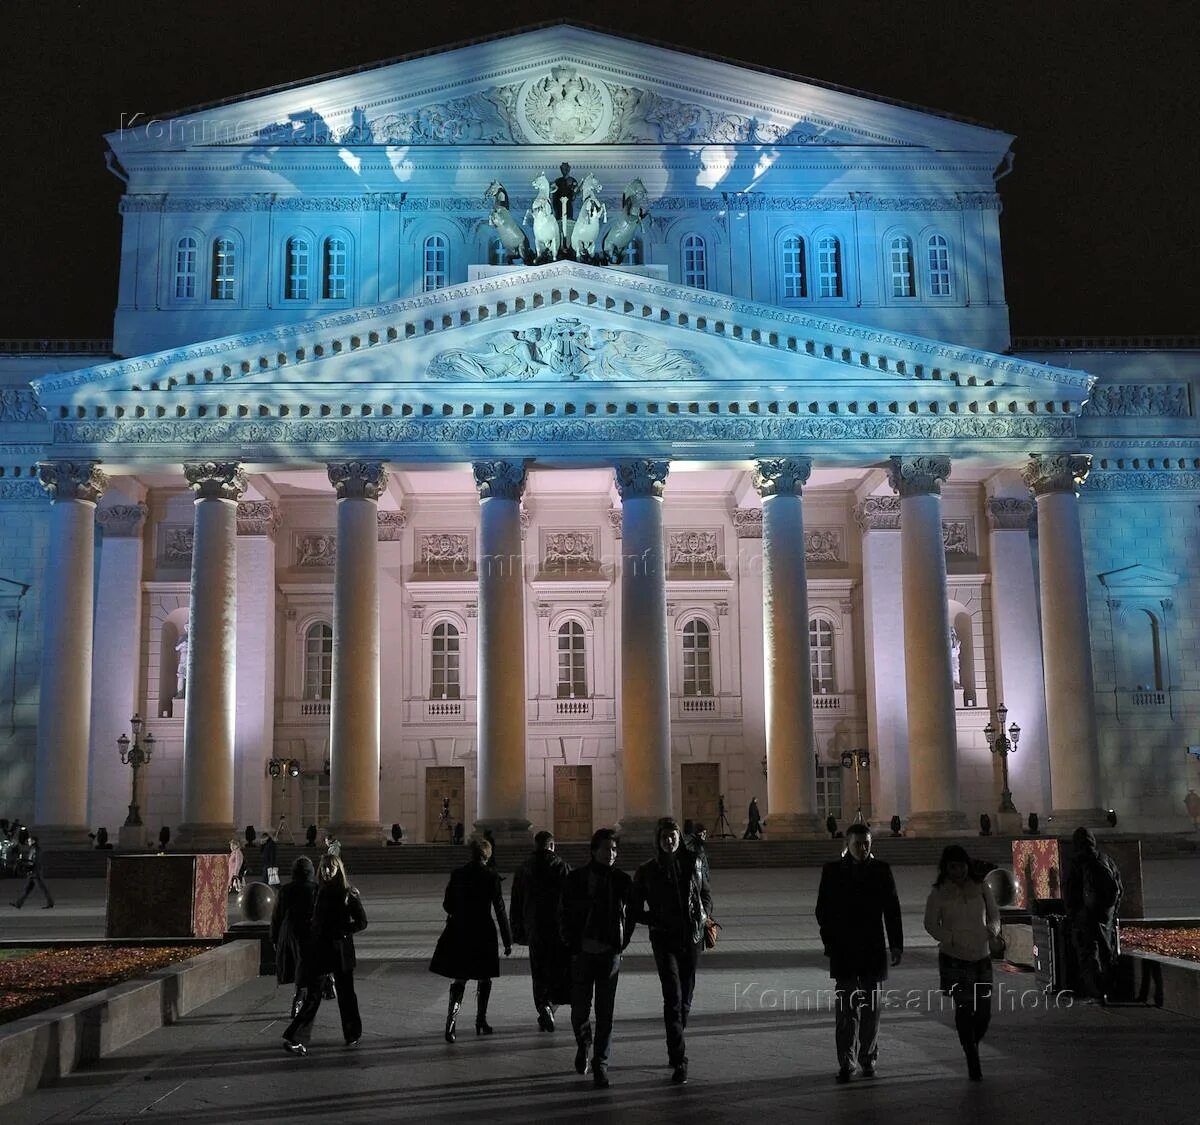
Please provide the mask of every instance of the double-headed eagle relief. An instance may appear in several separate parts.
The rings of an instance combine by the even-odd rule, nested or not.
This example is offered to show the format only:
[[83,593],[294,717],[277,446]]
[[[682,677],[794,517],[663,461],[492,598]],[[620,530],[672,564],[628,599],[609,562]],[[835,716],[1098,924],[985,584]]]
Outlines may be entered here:
[[[485,192],[484,198],[492,207],[488,222],[496,231],[509,263],[520,261],[527,265],[542,264],[565,258],[596,265],[621,264],[636,233],[649,213],[647,191],[639,177],[629,182],[622,193],[620,209],[601,241],[600,234],[601,224],[609,221],[607,205],[598,197],[603,185],[589,172],[580,183],[572,174],[570,164],[560,164],[560,175],[552,181],[547,174],[540,174],[532,183],[534,196],[520,224],[513,216],[508,192],[500,181],[494,179]],[[532,241],[523,224],[531,224]]]

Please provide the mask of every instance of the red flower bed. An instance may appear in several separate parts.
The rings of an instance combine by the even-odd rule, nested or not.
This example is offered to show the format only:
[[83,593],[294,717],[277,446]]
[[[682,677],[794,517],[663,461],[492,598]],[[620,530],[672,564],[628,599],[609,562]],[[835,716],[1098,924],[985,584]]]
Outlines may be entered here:
[[81,997],[118,983],[145,975],[151,971],[195,956],[214,946],[167,946],[145,947],[111,946],[77,946],[40,950],[4,950],[0,962],[0,1023],[9,1022]]
[[1122,950],[1148,952],[1171,957],[1200,962],[1200,927],[1189,928],[1143,927],[1121,925],[1120,933]]

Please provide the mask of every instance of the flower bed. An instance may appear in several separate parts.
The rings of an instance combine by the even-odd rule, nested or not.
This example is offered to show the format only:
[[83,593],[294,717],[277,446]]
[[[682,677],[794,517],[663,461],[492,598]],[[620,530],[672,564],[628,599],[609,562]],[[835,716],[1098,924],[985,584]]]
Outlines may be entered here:
[[214,946],[206,945],[138,947],[91,945],[41,949],[5,949],[0,957],[0,1023],[6,1023],[56,1006],[197,955]]
[[1122,924],[1120,932],[1122,950],[1130,952],[1146,952],[1186,960],[1200,962],[1200,927],[1187,928],[1139,926]]

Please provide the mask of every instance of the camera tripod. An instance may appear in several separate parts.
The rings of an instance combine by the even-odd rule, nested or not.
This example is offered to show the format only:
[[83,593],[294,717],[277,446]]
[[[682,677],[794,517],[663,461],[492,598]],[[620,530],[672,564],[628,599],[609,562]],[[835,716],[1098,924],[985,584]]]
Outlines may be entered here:
[[736,838],[735,834],[732,830],[731,825],[727,817],[724,801],[720,800],[718,807],[718,819],[715,832],[714,837],[719,839],[730,838]]
[[443,806],[437,827],[436,827],[430,842],[435,842],[444,828],[445,830],[448,843],[453,843],[453,829],[451,823],[450,811],[448,807]]
[[282,833],[286,831],[291,844],[295,845],[294,835],[288,822],[286,814],[281,814],[275,830],[275,839],[278,841],[282,839]]

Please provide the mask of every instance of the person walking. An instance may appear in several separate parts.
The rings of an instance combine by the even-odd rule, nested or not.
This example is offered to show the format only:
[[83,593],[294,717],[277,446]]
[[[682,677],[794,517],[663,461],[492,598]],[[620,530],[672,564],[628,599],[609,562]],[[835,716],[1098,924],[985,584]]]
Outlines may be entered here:
[[1075,829],[1072,840],[1072,859],[1065,873],[1063,893],[1070,940],[1075,953],[1078,970],[1078,990],[1084,999],[1106,1003],[1118,955],[1118,911],[1124,893],[1119,868],[1110,856],[1100,851],[1094,834],[1085,826]]
[[55,903],[43,878],[40,846],[37,837],[30,835],[26,829],[21,828],[18,837],[18,857],[16,873],[19,877],[24,876],[27,880],[24,889],[18,898],[10,904],[20,910],[26,899],[32,892],[35,886],[40,889],[46,899],[42,909],[54,908]]
[[[278,873],[277,845],[270,833],[265,833],[260,847],[263,881],[269,885],[278,885]],[[274,873],[274,881],[271,879]]]
[[303,1003],[283,1035],[285,1048],[291,1053],[305,1056],[313,1024],[322,1000],[321,977],[330,973],[335,981],[342,1034],[347,1047],[356,1046],[363,1032],[353,977],[356,962],[353,935],[366,929],[367,919],[359,892],[349,885],[344,866],[338,856],[324,855],[317,868],[318,882],[310,929],[302,949],[297,979],[304,991]]
[[[560,920],[562,940],[570,953],[571,987],[571,1020],[576,1042],[575,1071],[586,1075],[589,1066],[588,1051],[592,1050],[591,1067],[595,1087],[609,1087],[608,1072],[614,1007],[622,954],[628,945],[636,925],[633,916],[633,880],[614,866],[618,850],[615,830],[602,827],[591,836],[591,857],[588,866],[570,872],[566,877],[561,897]],[[596,1020],[594,1039],[590,1016],[594,996]]]
[[815,913],[825,954],[830,960],[829,972],[835,983],[835,1043],[838,1062],[837,1083],[849,1082],[857,1064],[865,1078],[876,1073],[881,982],[887,978],[889,965],[898,966],[903,955],[903,936],[900,904],[891,868],[871,854],[872,838],[867,826],[858,822],[847,829],[845,848],[840,859],[823,865]]
[[295,984],[295,990],[290,1013],[292,1019],[298,1015],[305,991],[300,984],[300,965],[302,954],[310,932],[313,912],[318,890],[314,865],[307,856],[301,856],[294,863],[291,874],[291,881],[280,889],[272,914],[270,925],[270,940],[276,954],[277,980],[279,984]]
[[966,1059],[969,1078],[978,1082],[982,1077],[978,1047],[990,1023],[993,975],[989,941],[1000,936],[999,912],[991,890],[975,873],[967,852],[959,844],[944,847],[939,863],[937,878],[927,900],[924,918],[925,930],[938,942],[940,987],[954,1002],[956,1030]]
[[240,842],[237,838],[232,838],[229,843],[230,851],[228,858],[228,894],[240,893],[243,887],[243,872],[245,861]]
[[748,809],[748,823],[742,839],[761,839],[762,825],[761,816],[756,797],[752,797]]
[[713,912],[710,886],[696,855],[681,846],[681,831],[673,817],[659,819],[655,837],[655,857],[640,865],[634,877],[635,921],[644,921],[648,926],[663,998],[665,1029],[672,1083],[685,1084],[688,1080],[688,1059],[684,1034],[694,994],[697,966],[703,944],[705,923]]
[[511,956],[512,938],[503,898],[500,875],[487,865],[493,851],[487,839],[473,838],[470,842],[471,861],[453,872],[445,893],[443,905],[448,917],[429,967],[431,972],[451,979],[444,1035],[446,1042],[455,1043],[457,1018],[465,992],[466,980],[477,980],[476,1035],[490,1035],[493,1031],[486,1018],[493,979],[499,975],[496,922],[498,923],[506,957]]
[[510,919],[514,943],[528,945],[533,997],[539,1029],[546,1032],[555,1031],[554,1012],[558,1004],[570,1002],[571,997],[570,956],[559,934],[559,901],[570,866],[556,854],[556,843],[552,832],[543,830],[534,835],[535,850],[514,875],[510,904]]

